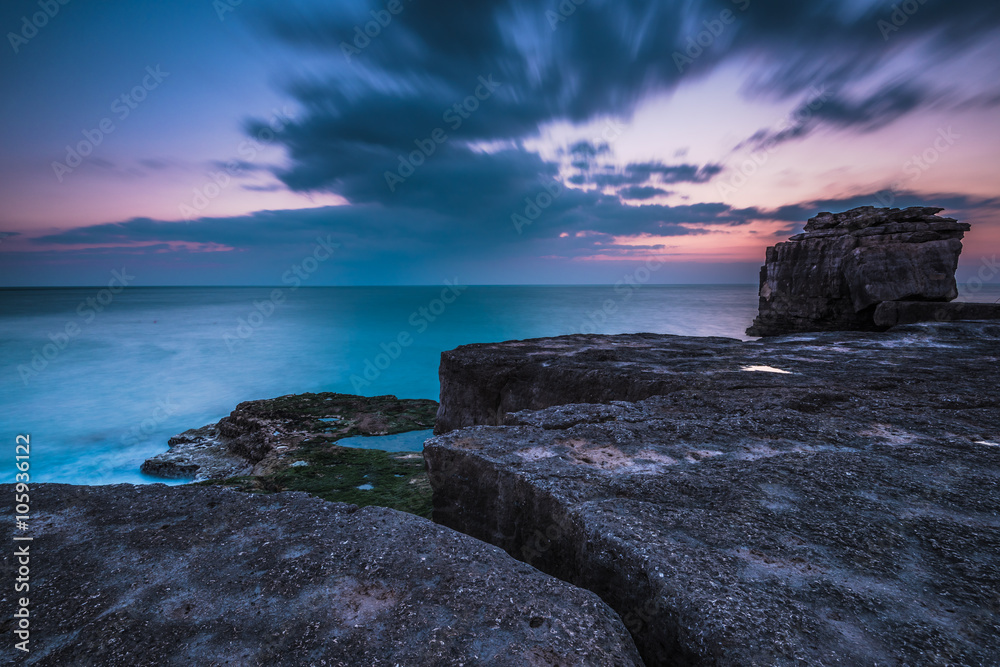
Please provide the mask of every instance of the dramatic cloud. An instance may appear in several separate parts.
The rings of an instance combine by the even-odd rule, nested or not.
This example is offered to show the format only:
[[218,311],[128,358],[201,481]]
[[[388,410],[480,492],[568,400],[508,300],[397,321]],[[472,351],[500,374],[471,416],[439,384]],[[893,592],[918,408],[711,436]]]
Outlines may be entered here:
[[[499,220],[517,208],[517,203],[559,177],[572,185],[622,189],[621,197],[634,200],[665,194],[660,185],[707,182],[722,170],[718,165],[629,164],[609,171],[595,165],[613,151],[599,142],[579,142],[562,149],[569,166],[581,173],[560,176],[561,163],[547,162],[521,144],[552,122],[582,123],[603,115],[626,116],[643,100],[731,62],[752,62],[744,94],[779,99],[806,95],[817,86],[826,91],[820,100],[808,99],[790,123],[776,130],[763,129],[742,144],[754,147],[803,137],[822,125],[868,133],[917,110],[942,103],[995,105],[997,96],[953,88],[921,76],[922,65],[957,57],[989,36],[1000,24],[1000,7],[991,1],[916,4],[916,11],[897,16],[881,2],[706,0],[694,3],[629,1],[550,4],[512,0],[487,0],[475,3],[448,0],[431,4],[405,3],[386,25],[363,32],[372,15],[354,3],[320,18],[290,11],[271,18],[270,29],[285,42],[324,53],[330,61],[326,73],[295,78],[287,88],[305,111],[277,138],[289,153],[290,163],[276,174],[293,191],[331,191],[353,202]],[[900,80],[899,65],[912,74]],[[602,199],[602,206],[628,206]]]
[[[360,276],[409,278],[406,266],[491,265],[499,282],[521,276],[522,267],[563,260],[589,267],[556,279],[587,277],[592,260],[656,253],[746,262],[821,210],[933,203],[1000,228],[997,202],[987,196],[996,178],[996,141],[989,117],[1000,104],[1000,5],[996,1],[772,0],[459,0],[382,2],[301,0],[243,4],[221,23],[206,5],[115,4],[83,8],[94,31],[80,31],[67,22],[51,27],[69,35],[45,48],[64,50],[4,61],[19,90],[49,91],[0,109],[8,149],[0,159],[0,190],[8,200],[0,226],[21,236],[0,235],[0,253],[69,258],[87,256],[195,257],[200,266],[244,266],[249,276],[268,251],[290,261],[311,236],[334,234]],[[107,99],[135,78],[126,66],[162,57],[175,72],[162,91],[105,140],[65,184],[55,181],[49,165],[107,113]],[[952,123],[965,140],[934,155],[934,171],[899,186],[909,160]],[[181,204],[201,198],[206,204],[189,224],[169,222]],[[244,175],[221,183],[211,173],[231,169]],[[267,153],[242,150],[249,138],[259,138]],[[127,58],[112,35],[129,35]],[[18,281],[29,259],[6,270]],[[80,52],[83,37],[106,48]],[[177,33],[153,30],[169,17]],[[80,71],[102,81],[80,87]],[[279,107],[284,120],[276,127],[268,110]],[[103,62],[119,62],[122,71],[104,73]],[[16,24],[22,10],[1,10]],[[54,140],[38,128],[61,127]],[[52,70],[50,62],[69,62],[74,67]],[[79,226],[108,219],[126,222]]]
[[619,190],[618,193],[623,199],[634,200],[643,200],[670,194],[670,192],[657,187],[647,186],[631,186]]

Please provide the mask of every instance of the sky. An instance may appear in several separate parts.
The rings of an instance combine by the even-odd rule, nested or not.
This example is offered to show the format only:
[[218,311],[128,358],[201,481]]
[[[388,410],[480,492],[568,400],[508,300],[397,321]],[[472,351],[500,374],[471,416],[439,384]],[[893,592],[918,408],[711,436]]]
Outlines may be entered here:
[[1000,5],[993,0],[810,0],[476,0],[333,0],[172,0],[7,0],[0,9],[0,82],[0,286],[102,285],[124,267],[139,285],[273,285],[325,244],[334,254],[311,279],[313,285],[476,284],[614,283],[651,260],[663,263],[654,280],[669,283],[754,283],[766,248],[799,231],[811,215],[861,206],[932,205],[973,226],[965,241],[959,281],[993,265],[1000,247]]

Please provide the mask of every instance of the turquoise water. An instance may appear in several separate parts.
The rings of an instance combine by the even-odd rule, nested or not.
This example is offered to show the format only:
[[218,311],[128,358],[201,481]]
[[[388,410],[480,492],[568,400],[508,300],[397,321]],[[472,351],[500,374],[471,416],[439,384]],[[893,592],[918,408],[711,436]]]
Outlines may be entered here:
[[[0,290],[0,403],[0,432],[13,451],[15,435],[30,433],[32,480],[88,484],[163,481],[142,476],[137,470],[144,459],[166,450],[169,436],[216,421],[230,412],[239,402],[294,393],[327,391],[412,398],[437,398],[439,353],[463,344],[588,332],[611,333],[640,332],[741,337],[757,311],[755,286],[638,286],[610,287],[470,287],[456,291],[446,287],[318,288],[273,292],[272,288],[128,288],[116,295],[95,288]],[[976,300],[1000,299],[1000,290],[982,290]],[[13,458],[0,479],[13,481]]]
[[426,430],[379,436],[359,436],[342,439],[336,442],[339,446],[366,449],[377,449],[390,452],[422,452],[424,442],[433,436],[433,430]]

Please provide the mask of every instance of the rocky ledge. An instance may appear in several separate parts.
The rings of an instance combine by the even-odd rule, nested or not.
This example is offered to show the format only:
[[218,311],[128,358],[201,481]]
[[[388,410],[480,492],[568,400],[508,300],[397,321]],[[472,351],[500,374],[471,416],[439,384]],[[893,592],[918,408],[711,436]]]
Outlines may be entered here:
[[695,401],[711,394],[726,402],[719,410],[740,412],[764,401],[780,401],[792,408],[821,412],[832,401],[853,401],[881,405],[888,401],[961,411],[947,414],[977,415],[996,407],[997,388],[994,366],[1000,350],[997,341],[1000,323],[917,323],[880,334],[852,332],[803,334],[744,342],[735,339],[648,334],[584,335],[463,346],[442,354],[440,369],[441,399],[435,432],[439,434],[471,425],[504,425],[509,413],[574,403],[602,403],[639,400],[662,395],[686,396]]
[[[146,486],[83,487],[45,484],[32,487],[34,541],[30,545],[31,652],[20,659],[23,665],[207,665],[448,666],[471,665],[618,667],[641,665],[634,646],[618,617],[594,595],[559,581],[507,556],[501,550],[415,516],[389,509],[329,503],[297,493],[256,496],[219,488]],[[5,515],[13,515],[14,488],[0,485]],[[13,588],[5,585],[0,595],[4,609],[13,609]],[[14,572],[13,547],[3,550],[4,572]],[[7,613],[0,630],[12,638],[14,619]]]
[[482,422],[425,443],[436,521],[492,543],[548,573],[597,593],[623,617],[647,665],[937,664],[1000,665],[1000,411],[995,373],[1000,355],[1000,324],[945,323],[904,326],[883,334],[812,334],[749,342],[646,335],[573,337],[462,347],[443,356],[439,431]]
[[[761,268],[759,315],[746,333],[753,336],[765,336],[799,332],[845,330],[877,330],[902,321],[876,320],[875,313],[880,304],[899,301],[947,303],[959,296],[955,277],[964,234],[971,228],[968,224],[935,215],[944,209],[931,207],[877,208],[868,206],[836,214],[821,213],[807,222],[803,233],[767,249],[765,265]],[[924,308],[921,320],[938,321],[963,318],[962,311],[949,308]],[[995,308],[990,316],[1000,319],[1000,308]]]
[[191,430],[169,439],[170,450],[145,462],[141,468],[143,473],[166,478],[189,479],[210,484],[222,484],[250,492],[304,491],[327,500],[395,508],[423,516],[430,516],[431,496],[422,455],[417,452],[394,453],[337,446],[337,441],[354,436],[377,436],[432,429],[438,404],[431,400],[398,399],[394,396],[366,397],[329,393],[293,395],[239,404],[232,413],[215,424]]

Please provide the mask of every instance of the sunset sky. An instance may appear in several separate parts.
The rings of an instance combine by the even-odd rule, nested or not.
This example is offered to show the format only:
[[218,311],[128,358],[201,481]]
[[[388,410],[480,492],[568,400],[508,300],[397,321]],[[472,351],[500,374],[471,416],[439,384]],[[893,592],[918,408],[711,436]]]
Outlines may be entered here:
[[876,2],[869,0],[736,0],[344,1],[210,0],[141,1],[11,0],[0,7],[2,98],[0,102],[0,286],[100,285],[125,266],[141,285],[269,285],[311,252],[318,237],[341,245],[312,284],[437,284],[453,277],[464,283],[613,283],[651,257],[667,262],[656,281],[676,283],[754,282],[765,248],[799,231],[809,216],[864,205],[937,205],[974,228],[965,241],[960,281],[1000,251],[1000,4],[995,0]]

